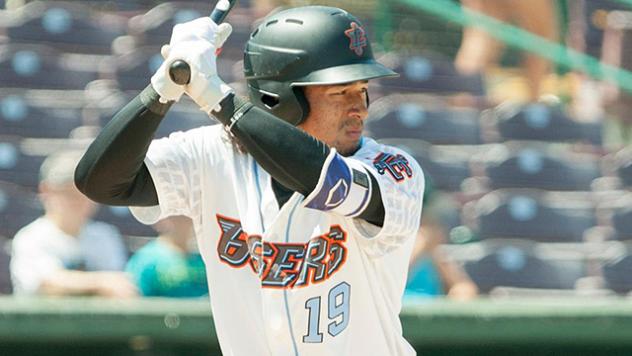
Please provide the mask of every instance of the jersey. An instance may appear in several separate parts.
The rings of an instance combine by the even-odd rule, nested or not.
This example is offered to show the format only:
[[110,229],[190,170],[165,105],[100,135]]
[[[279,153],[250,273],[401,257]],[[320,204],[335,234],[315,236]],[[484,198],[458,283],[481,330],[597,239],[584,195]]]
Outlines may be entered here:
[[154,207],[131,207],[132,213],[142,223],[152,223],[169,215],[186,215],[193,219],[199,250],[205,262],[212,310],[218,338],[223,355],[410,355],[416,353],[403,337],[399,315],[410,254],[420,219],[424,186],[423,174],[418,164],[403,151],[363,138],[362,146],[350,159],[374,174],[378,182],[385,210],[384,226],[380,227],[330,211],[326,212],[306,206],[314,202],[296,192],[280,208],[273,192],[271,176],[258,165],[250,155],[238,153],[227,140],[220,124],[173,134],[151,143],[145,161],[155,185],[160,204]]
[[60,270],[102,271],[122,271],[127,261],[127,250],[119,231],[112,225],[101,222],[89,221],[82,229],[77,237],[69,235],[61,230],[51,221],[45,217],[41,217],[19,230],[13,239],[10,270],[15,294],[35,294],[43,280]]

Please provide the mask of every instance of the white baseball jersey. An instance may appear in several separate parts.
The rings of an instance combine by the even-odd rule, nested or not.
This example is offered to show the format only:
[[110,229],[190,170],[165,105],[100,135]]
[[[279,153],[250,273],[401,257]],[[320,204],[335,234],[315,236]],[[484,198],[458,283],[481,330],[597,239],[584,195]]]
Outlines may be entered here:
[[[271,183],[271,176],[258,165],[250,155],[237,153],[228,141],[220,124],[178,133],[152,143],[145,161],[155,184],[160,204],[156,207],[133,207],[132,212],[142,223],[151,223],[170,215],[186,215],[193,219],[199,248],[206,265],[213,316],[223,356],[276,355],[411,355],[416,353],[403,337],[399,315],[410,254],[420,219],[424,186],[423,174],[417,163],[400,150],[365,139],[355,155],[344,158],[333,152],[329,155],[316,189],[307,197],[297,192],[279,209]],[[352,205],[361,207],[370,195],[367,181],[348,174],[352,170],[371,171],[378,181],[385,209],[384,226],[380,228],[353,217],[357,213]],[[354,204],[342,202],[344,196]]]
[[60,270],[109,271],[122,271],[127,261],[127,252],[123,241],[118,230],[112,225],[101,222],[90,221],[83,227],[78,236],[71,236],[63,231],[49,219],[43,216],[22,228],[13,238],[10,270],[15,294],[37,294],[41,282]]

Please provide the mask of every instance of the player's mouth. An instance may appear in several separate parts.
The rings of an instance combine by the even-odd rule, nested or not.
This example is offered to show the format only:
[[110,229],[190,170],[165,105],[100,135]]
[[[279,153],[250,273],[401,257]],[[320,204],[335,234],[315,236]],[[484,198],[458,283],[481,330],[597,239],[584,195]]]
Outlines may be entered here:
[[346,136],[350,139],[354,141],[359,140],[362,135],[363,130],[361,128],[359,129],[347,129],[345,132]]
[[350,120],[344,123],[346,124],[343,127],[345,134],[346,137],[351,140],[355,141],[359,140],[362,135],[363,131],[363,122],[359,120]]

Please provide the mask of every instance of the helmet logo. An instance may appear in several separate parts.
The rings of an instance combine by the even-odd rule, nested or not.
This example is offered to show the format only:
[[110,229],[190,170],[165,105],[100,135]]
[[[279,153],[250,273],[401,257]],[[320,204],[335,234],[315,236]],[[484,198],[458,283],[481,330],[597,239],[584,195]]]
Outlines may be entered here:
[[355,22],[351,22],[351,28],[345,31],[344,32],[346,36],[350,39],[350,43],[349,48],[353,51],[360,57],[363,53],[364,49],[363,48],[367,46],[367,39],[365,35],[365,30]]

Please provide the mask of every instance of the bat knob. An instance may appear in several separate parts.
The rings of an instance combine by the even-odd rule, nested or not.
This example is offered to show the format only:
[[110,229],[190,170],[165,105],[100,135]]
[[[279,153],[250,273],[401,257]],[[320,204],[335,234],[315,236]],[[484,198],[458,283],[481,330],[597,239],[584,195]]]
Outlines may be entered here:
[[175,60],[170,66],[169,71],[169,75],[172,81],[177,84],[181,85],[185,85],[189,83],[190,79],[190,67],[185,61],[181,60]]

